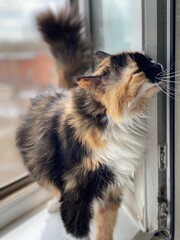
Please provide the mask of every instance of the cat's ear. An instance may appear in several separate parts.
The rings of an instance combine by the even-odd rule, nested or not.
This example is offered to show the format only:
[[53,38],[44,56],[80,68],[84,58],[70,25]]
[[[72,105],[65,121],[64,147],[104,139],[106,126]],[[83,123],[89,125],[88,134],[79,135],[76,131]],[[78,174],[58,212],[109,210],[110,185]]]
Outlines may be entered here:
[[102,51],[99,51],[95,53],[95,60],[96,64],[98,64],[104,60],[106,58],[111,56],[111,55]]
[[79,77],[77,80],[77,82],[81,88],[84,88],[85,90],[94,91],[92,92],[99,91],[104,92],[103,87],[102,76],[82,76],[84,77]]

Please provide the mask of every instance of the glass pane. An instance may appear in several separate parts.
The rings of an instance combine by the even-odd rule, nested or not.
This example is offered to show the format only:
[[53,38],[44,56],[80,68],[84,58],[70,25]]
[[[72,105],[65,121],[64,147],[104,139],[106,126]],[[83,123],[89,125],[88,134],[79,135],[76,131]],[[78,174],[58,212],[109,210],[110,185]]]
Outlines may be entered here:
[[123,51],[142,51],[142,7],[141,0],[137,0],[131,1],[132,0],[123,1],[115,0],[111,1],[107,0],[100,1],[92,0],[92,22],[94,46],[95,50],[99,50],[101,49],[108,52],[112,54],[117,53]]
[[0,14],[1,29],[0,34],[0,166],[0,188],[27,173],[22,163],[22,161],[15,144],[15,133],[17,128],[20,124],[22,116],[25,113],[30,101],[28,100],[32,97],[39,91],[49,86],[53,86],[57,85],[57,78],[53,60],[46,46],[41,39],[36,29],[34,18],[40,9],[48,7],[54,7],[64,4],[65,0],[50,1],[46,0],[39,0],[41,1],[31,0],[26,1],[20,0],[5,0],[1,1]]
[[141,7],[141,0],[136,0],[132,1],[130,0],[124,1],[114,0],[112,5],[112,1],[106,0],[102,0],[102,12],[103,26],[104,46],[104,50],[111,53],[116,53],[122,51],[134,50],[138,51],[142,50],[142,30]]

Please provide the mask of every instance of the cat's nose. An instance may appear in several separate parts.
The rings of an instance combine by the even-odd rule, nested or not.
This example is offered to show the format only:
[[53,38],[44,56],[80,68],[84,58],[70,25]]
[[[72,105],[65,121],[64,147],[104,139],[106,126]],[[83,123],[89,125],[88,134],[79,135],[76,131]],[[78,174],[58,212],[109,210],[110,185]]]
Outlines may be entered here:
[[155,64],[153,65],[155,65],[154,68],[155,68],[157,72],[161,73],[163,70],[163,68],[161,64],[157,63]]
[[161,64],[153,62],[151,62],[151,64],[149,66],[148,71],[149,79],[150,79],[152,83],[156,83],[160,81],[163,73],[163,66]]

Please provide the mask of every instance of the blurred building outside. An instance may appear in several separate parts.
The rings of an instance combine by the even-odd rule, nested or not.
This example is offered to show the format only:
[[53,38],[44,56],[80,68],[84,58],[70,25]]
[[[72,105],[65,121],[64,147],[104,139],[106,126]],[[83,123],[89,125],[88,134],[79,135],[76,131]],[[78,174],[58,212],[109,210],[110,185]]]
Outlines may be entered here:
[[50,86],[57,86],[57,76],[54,61],[46,45],[42,40],[39,35],[35,25],[35,15],[42,9],[50,6],[60,5],[62,1],[53,1],[43,0],[39,1],[31,0],[27,2],[20,0],[15,1],[11,0],[1,1],[0,16],[1,27],[0,38],[0,187],[6,185],[22,176],[27,172],[23,164],[19,153],[15,144],[15,135],[18,127],[22,121],[22,117],[25,113],[30,103],[30,98],[34,97],[38,92],[46,89]]

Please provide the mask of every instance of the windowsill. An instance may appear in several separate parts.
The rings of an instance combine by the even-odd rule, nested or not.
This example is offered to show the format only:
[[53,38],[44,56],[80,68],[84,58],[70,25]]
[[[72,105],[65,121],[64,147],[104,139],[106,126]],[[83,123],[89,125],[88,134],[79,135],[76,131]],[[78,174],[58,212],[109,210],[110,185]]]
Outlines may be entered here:
[[[49,213],[47,209],[47,203],[46,203],[32,211],[20,218],[10,225],[2,230],[1,236],[1,240],[8,240],[12,239],[15,240],[24,240],[22,239],[31,240],[66,240],[63,233],[63,225],[60,219],[58,212],[54,213]],[[141,232],[138,226],[130,215],[124,207],[119,211],[119,216],[116,227],[114,236],[114,240],[147,240],[151,239],[152,235],[146,234]],[[92,240],[94,239],[94,232],[92,229]]]
[[40,187],[37,183],[33,182],[27,186],[18,190],[7,197],[0,201],[0,229],[1,229],[7,226],[11,223],[15,221],[22,216],[26,214],[36,207],[41,205],[49,199],[50,199],[51,195],[49,192]]

